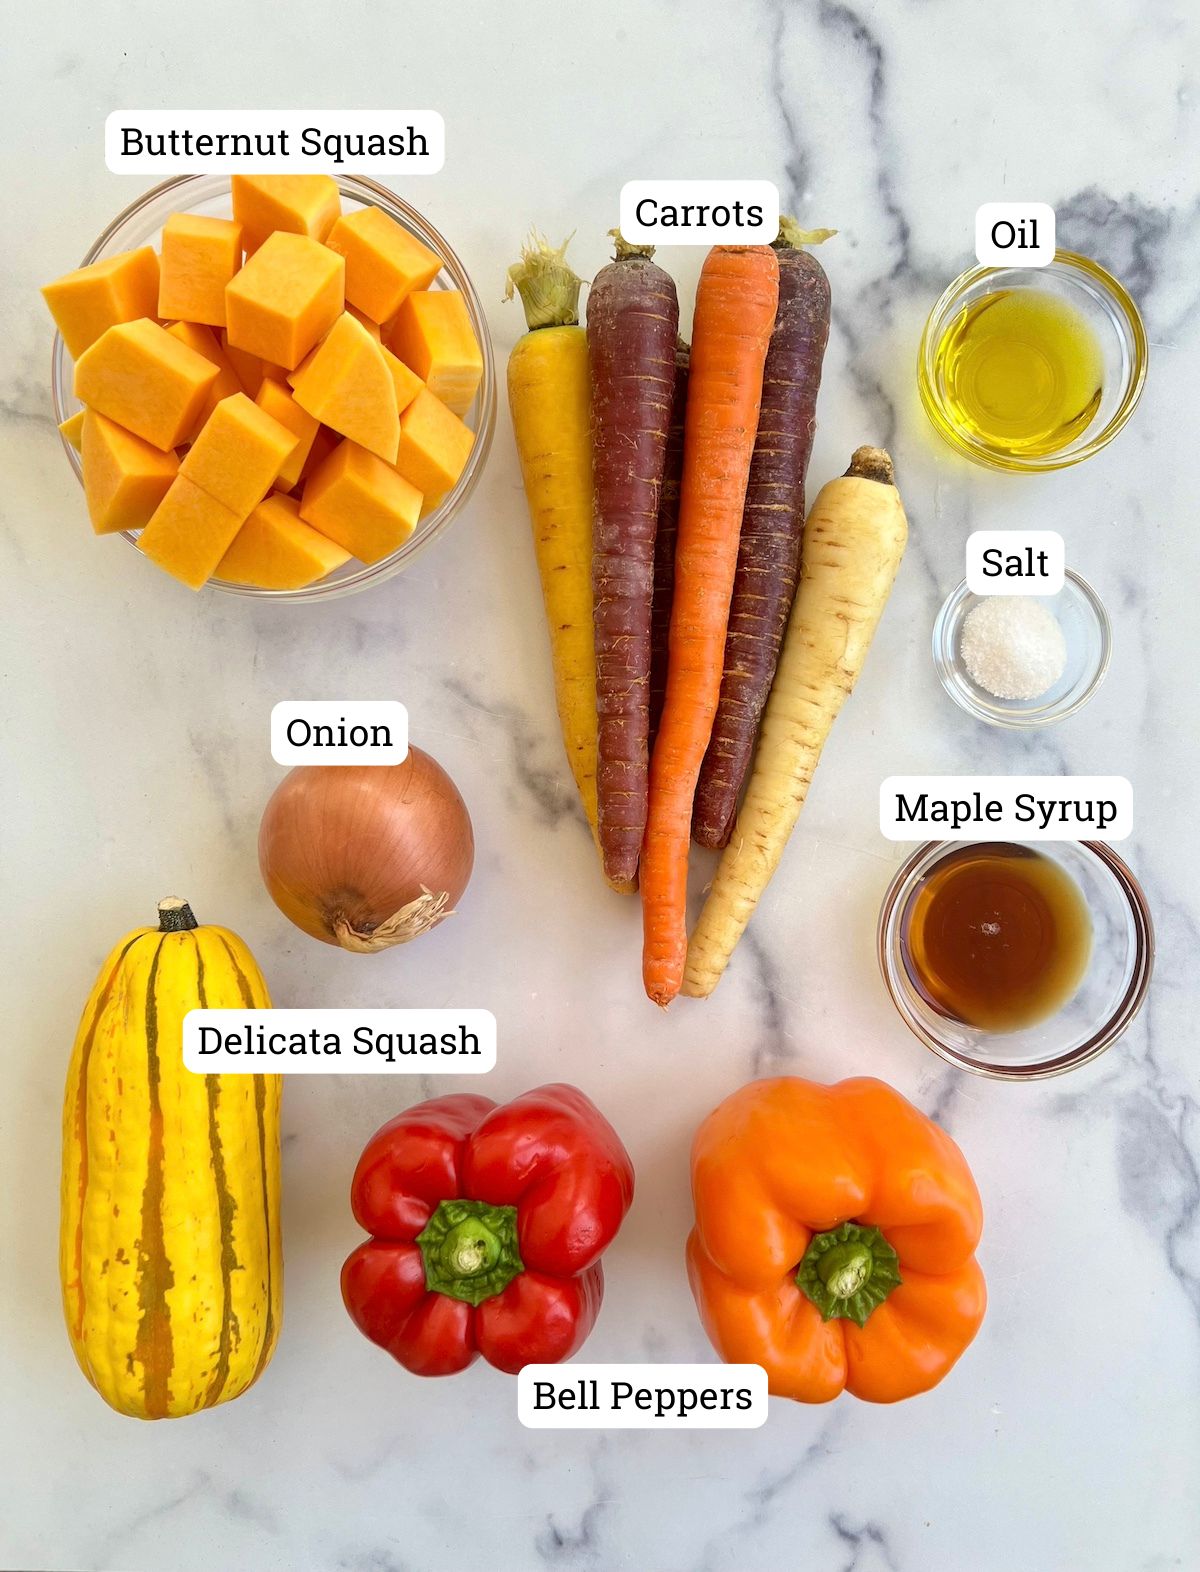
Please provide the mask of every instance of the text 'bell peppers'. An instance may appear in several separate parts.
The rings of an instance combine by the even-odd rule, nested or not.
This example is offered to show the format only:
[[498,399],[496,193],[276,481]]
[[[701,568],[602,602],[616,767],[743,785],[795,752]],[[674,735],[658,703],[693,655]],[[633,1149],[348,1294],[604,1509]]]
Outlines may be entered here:
[[980,1197],[965,1159],[949,1136],[887,1084],[865,1077],[825,1086],[788,1076],[751,1083],[728,1098],[701,1125],[692,1144],[692,1184],[696,1223],[687,1246],[689,1278],[705,1329],[723,1361],[762,1364],[772,1394],[812,1403],[829,1401],[845,1390],[867,1401],[889,1403],[926,1391],[944,1377],[978,1332],[986,1306],[985,1282],[973,1255],[983,1227]]
[[360,1330],[416,1375],[448,1375],[468,1367],[478,1356],[512,1374],[528,1363],[557,1363],[577,1352],[594,1325],[604,1292],[600,1256],[613,1240],[632,1201],[634,1177],[630,1159],[615,1131],[583,1093],[565,1084],[540,1087],[501,1107],[479,1094],[452,1095],[424,1102],[393,1119],[372,1137],[356,1166],[351,1195],[354,1216],[372,1237],[354,1250],[342,1268],[342,1292],[347,1309]]

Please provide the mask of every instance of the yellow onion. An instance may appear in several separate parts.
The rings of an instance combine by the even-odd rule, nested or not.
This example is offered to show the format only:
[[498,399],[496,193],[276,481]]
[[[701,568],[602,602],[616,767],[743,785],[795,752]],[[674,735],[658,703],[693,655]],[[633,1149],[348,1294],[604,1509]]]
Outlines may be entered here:
[[404,762],[393,766],[322,766],[293,768],[269,800],[259,830],[259,861],[266,888],[281,911],[297,926],[313,937],[356,953],[370,953],[414,939],[451,915],[469,880],[475,853],[470,817],[456,786],[437,762],[418,748],[411,748]]

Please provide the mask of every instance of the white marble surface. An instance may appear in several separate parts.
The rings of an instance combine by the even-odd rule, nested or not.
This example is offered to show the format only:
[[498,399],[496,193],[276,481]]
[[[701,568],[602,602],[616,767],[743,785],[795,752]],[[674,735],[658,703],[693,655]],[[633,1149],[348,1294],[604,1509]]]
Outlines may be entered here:
[[[3,472],[6,1026],[0,1124],[0,1565],[155,1572],[514,1572],[539,1567],[700,1571],[817,1566],[871,1572],[1155,1572],[1200,1566],[1200,1105],[1196,1091],[1196,518],[1200,33],[1184,0],[1018,0],[989,8],[965,0],[465,6],[207,4],[195,10],[105,0],[83,9],[55,1],[12,8],[3,63]],[[652,175],[773,177],[804,221],[841,227],[824,254],[836,300],[812,479],[828,478],[861,440],[892,446],[912,521],[912,546],[861,686],[839,722],[785,865],[718,996],[659,1016],[640,994],[638,912],[600,888],[560,755],[532,554],[506,414],[470,513],[409,574],[346,602],[288,610],[177,590],[118,541],[93,541],[49,416],[49,331],[34,285],[67,267],[138,185],[103,171],[100,127],[111,107],[179,105],[436,106],[448,122],[445,172],[407,188],[464,256],[488,304],[501,357],[518,333],[517,309],[499,304],[503,270],[531,219],[556,236],[575,228],[577,265],[597,268],[623,179]],[[530,1433],[517,1426],[512,1383],[484,1367],[442,1383],[411,1379],[353,1331],[338,1298],[337,1267],[356,1237],[345,1190],[360,1144],[382,1119],[435,1086],[364,1078],[296,1080],[285,1096],[287,1316],[275,1363],[246,1399],[179,1424],[144,1427],[112,1415],[77,1375],[60,1323],[55,1253],[60,1084],[80,1005],[105,950],[170,890],[246,936],[286,1005],[486,1004],[501,1022],[497,1096],[563,1076],[591,1092],[629,1141],[640,1195],[610,1260],[608,1299],[586,1355],[593,1360],[709,1358],[682,1272],[690,1131],[715,1101],[756,1073],[881,1074],[944,1120],[970,1157],[985,1198],[991,1311],[979,1340],[943,1388],[897,1409],[776,1405],[757,1433]],[[1138,829],[1126,852],[1151,893],[1161,958],[1151,1002],[1131,1034],[1101,1062],[1057,1083],[1014,1088],[967,1080],[941,1066],[898,1024],[874,969],[873,917],[899,852],[877,836],[876,786],[890,772],[1057,770],[1126,773],[1135,781]],[[924,312],[969,255],[976,204],[1021,195],[1054,203],[1062,241],[1115,267],[1144,307],[1155,350],[1143,405],[1116,445],[1081,469],[1041,479],[991,477],[938,448],[917,405],[912,362]],[[259,885],[253,850],[258,814],[279,773],[266,751],[270,705],[292,696],[404,698],[415,734],[457,777],[478,828],[478,871],[456,921],[415,948],[364,961],[313,945],[284,925]],[[1003,735],[967,721],[936,686],[926,643],[936,604],[959,577],[969,527],[1053,525],[1115,614],[1117,647],[1110,680],[1088,710],[1045,736]],[[689,301],[698,253],[664,252]]]

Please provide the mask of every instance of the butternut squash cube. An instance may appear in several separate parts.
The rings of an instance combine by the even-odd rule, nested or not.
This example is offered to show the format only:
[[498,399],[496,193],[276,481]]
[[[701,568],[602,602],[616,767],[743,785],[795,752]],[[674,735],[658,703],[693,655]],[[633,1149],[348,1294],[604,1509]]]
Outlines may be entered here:
[[416,291],[407,295],[384,336],[388,347],[425,382],[429,390],[457,415],[465,414],[474,398],[482,376],[483,360],[461,292],[452,290]]
[[230,358],[216,332],[212,327],[194,321],[178,320],[170,323],[164,330],[211,363],[219,372],[210,390],[210,397],[213,404],[235,392],[243,391],[240,379]]
[[226,329],[222,329],[220,335],[220,347],[237,375],[241,390],[247,393],[250,398],[255,398],[265,377],[270,376],[277,380],[286,381],[288,373],[281,368],[237,348],[229,343]]
[[249,354],[229,342],[227,327],[222,329],[219,338],[220,346],[229,363],[237,375],[241,389],[252,398],[255,398],[263,380],[263,363],[260,357]]
[[188,213],[173,213],[163,225],[157,315],[164,319],[181,319],[194,323],[221,326],[225,325],[225,288],[238,270],[242,260],[240,224],[230,220]]
[[192,441],[220,401],[242,390],[241,382],[212,328],[193,322],[179,321],[168,325],[166,331],[217,367],[218,374],[210,388],[194,428],[185,440]]
[[422,494],[382,459],[347,439],[314,471],[306,482],[300,508],[300,517],[365,563],[377,562],[399,547],[414,529],[421,513]]
[[460,419],[426,389],[421,389],[400,418],[401,434],[395,468],[400,474],[424,494],[426,507],[440,499],[458,480],[473,446],[474,434]]
[[109,327],[75,363],[74,394],[82,402],[166,452],[186,440],[194,428],[219,369],[152,320],[145,318]]
[[257,250],[274,231],[284,231],[324,241],[340,214],[340,196],[336,182],[330,175],[233,175],[231,181],[233,217],[242,227],[244,248],[248,256]]
[[225,288],[228,344],[291,371],[344,312],[344,259],[308,236],[279,232],[269,236]]
[[382,346],[383,355],[394,385],[398,413],[402,413],[412,402],[424,386],[420,378],[385,346]]
[[301,588],[323,578],[349,560],[350,553],[300,519],[298,502],[276,492],[262,501],[249,515],[216,569],[216,576],[229,582],[273,589]]
[[259,408],[293,434],[296,440],[291,453],[280,469],[276,483],[282,490],[291,490],[299,481],[321,423],[297,403],[290,388],[269,378],[264,378],[255,401]]
[[341,216],[330,231],[326,243],[346,258],[346,299],[380,324],[391,319],[411,290],[426,290],[442,269],[442,259],[380,208],[369,207]]
[[63,437],[77,453],[82,453],[82,432],[86,411],[81,410],[59,424],[58,430]]
[[77,360],[109,327],[144,317],[153,318],[157,310],[159,287],[159,261],[151,247],[144,247],[72,271],[43,287],[41,291],[72,358]]
[[243,523],[243,519],[181,473],[172,483],[138,540],[139,548],[166,571],[194,590],[199,590],[213,573]]
[[356,307],[348,303],[345,309],[360,322],[377,342],[382,342],[382,329],[379,323],[370,318],[367,314]]
[[240,392],[220,402],[182,461],[179,473],[244,519],[270,489],[298,443],[296,436]]
[[355,317],[344,312],[332,329],[290,378],[296,402],[308,413],[338,433],[390,463],[395,460],[399,438],[399,421],[394,387],[381,347]]
[[85,496],[94,532],[101,534],[141,528],[147,524],[178,474],[179,462],[174,452],[165,453],[92,409],[84,413],[81,444]]
[[316,434],[307,459],[302,469],[298,485],[302,489],[311,476],[337,448],[341,439],[326,426],[320,425]]

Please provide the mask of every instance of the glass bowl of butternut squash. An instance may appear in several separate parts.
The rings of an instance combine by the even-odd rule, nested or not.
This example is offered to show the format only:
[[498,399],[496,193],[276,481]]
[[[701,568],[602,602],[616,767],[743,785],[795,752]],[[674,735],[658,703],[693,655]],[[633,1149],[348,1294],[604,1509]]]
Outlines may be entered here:
[[96,534],[119,534],[186,586],[277,600],[314,600],[348,594],[396,574],[442,534],[467,502],[486,461],[495,421],[495,368],[485,317],[465,268],[439,232],[412,206],[371,180],[348,175],[181,176],[154,187],[116,217],[76,268],[42,289],[56,326],[51,375],[55,414]]

